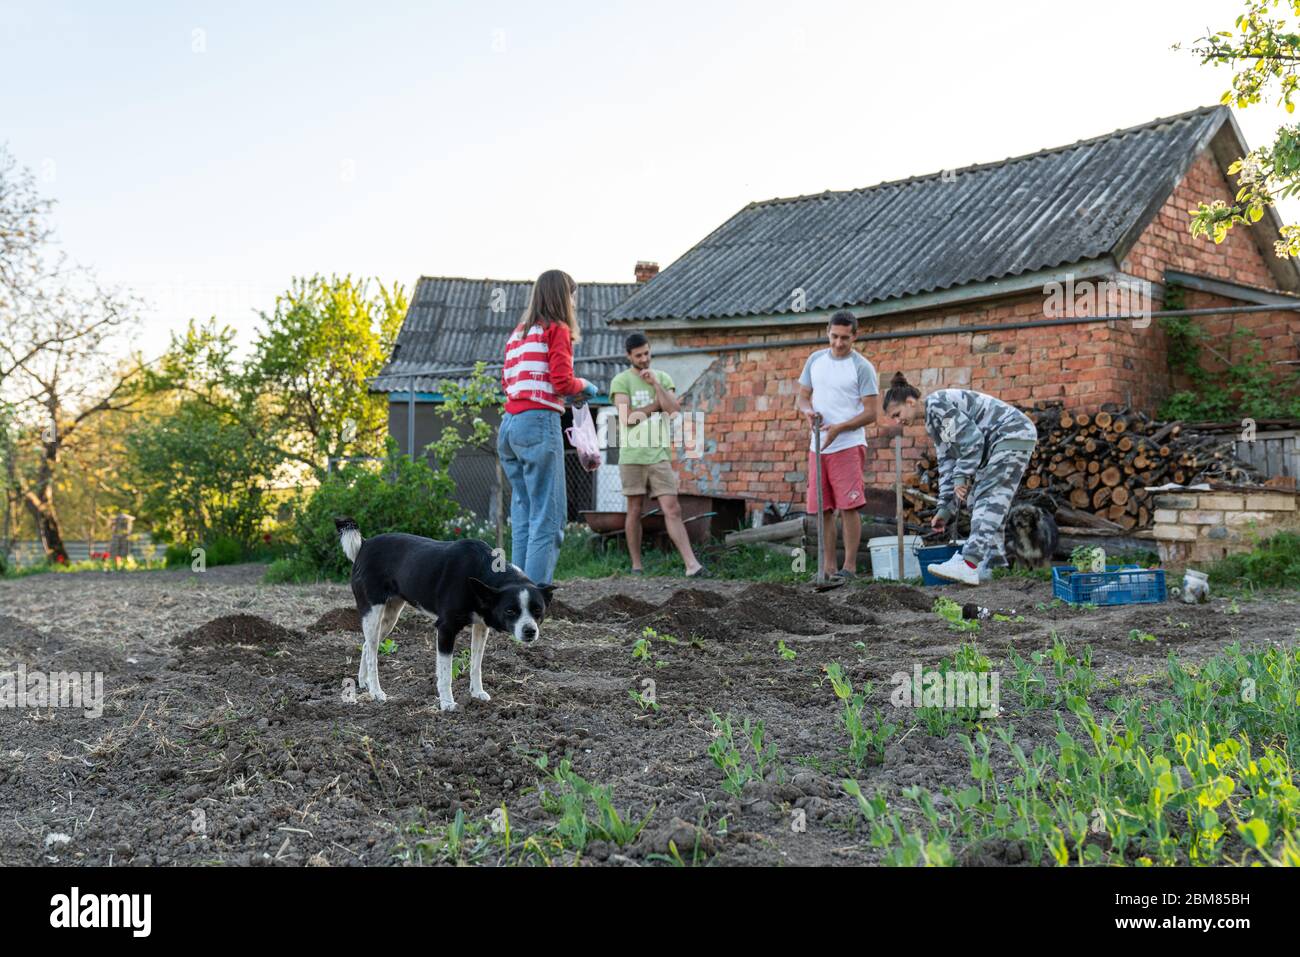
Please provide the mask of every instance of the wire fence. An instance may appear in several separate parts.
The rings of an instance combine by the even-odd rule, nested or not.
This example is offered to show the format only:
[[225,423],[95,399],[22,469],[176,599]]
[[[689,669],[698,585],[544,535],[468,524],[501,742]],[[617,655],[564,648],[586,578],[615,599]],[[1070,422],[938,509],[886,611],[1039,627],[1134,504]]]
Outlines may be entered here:
[[[499,513],[503,512],[502,520],[508,520],[510,489],[508,480],[500,469],[497,455],[486,452],[463,450],[451,463],[450,474],[456,486],[455,500],[467,512],[488,523],[496,523]],[[598,485],[596,472],[590,472],[583,468],[574,449],[566,449],[564,456],[566,499],[566,521],[579,521],[581,511],[596,510]]]

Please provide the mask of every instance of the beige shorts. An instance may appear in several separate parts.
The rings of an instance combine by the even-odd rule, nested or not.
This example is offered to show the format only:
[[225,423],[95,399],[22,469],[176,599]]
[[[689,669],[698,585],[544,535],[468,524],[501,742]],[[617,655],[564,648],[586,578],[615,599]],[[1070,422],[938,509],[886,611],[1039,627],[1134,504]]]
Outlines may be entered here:
[[662,495],[675,495],[678,491],[678,478],[670,460],[664,460],[651,465],[619,464],[623,495],[628,496],[641,496],[648,495],[653,498]]

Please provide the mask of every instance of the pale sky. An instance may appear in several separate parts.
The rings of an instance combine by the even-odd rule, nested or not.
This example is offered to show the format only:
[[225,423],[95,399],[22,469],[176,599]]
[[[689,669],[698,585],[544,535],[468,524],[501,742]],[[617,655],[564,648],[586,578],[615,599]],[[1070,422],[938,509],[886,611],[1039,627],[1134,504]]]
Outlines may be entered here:
[[[661,2],[652,3],[150,2],[0,2],[0,138],[58,203],[55,224],[70,256],[149,300],[145,353],[161,351],[168,332],[209,314],[247,331],[294,275],[349,272],[412,285],[421,274],[524,279],[558,266],[582,281],[632,281],[636,259],[669,264],[750,200],[859,187],[1056,146],[1219,101],[1231,75],[1170,46],[1231,25],[1243,4],[1234,0],[1092,0],[1084,5],[1043,2]],[[1236,113],[1251,146],[1266,142],[1287,116],[1273,105]]]

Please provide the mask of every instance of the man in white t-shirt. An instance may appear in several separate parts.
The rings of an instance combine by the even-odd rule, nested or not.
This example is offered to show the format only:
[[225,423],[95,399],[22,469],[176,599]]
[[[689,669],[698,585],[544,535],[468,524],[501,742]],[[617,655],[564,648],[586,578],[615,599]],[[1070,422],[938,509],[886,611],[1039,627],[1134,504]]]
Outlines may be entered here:
[[[843,568],[833,574],[836,578],[853,578],[861,532],[860,510],[865,503],[863,478],[866,456],[865,425],[878,421],[879,407],[878,378],[874,366],[852,347],[857,333],[857,319],[848,310],[833,314],[827,326],[829,348],[814,352],[807,361],[799,379],[798,410],[806,416],[811,430],[819,416],[822,430],[821,451],[823,550],[827,570],[836,567],[836,510],[840,513],[844,529],[845,556]],[[817,503],[815,444],[809,439],[807,512],[816,515]]]

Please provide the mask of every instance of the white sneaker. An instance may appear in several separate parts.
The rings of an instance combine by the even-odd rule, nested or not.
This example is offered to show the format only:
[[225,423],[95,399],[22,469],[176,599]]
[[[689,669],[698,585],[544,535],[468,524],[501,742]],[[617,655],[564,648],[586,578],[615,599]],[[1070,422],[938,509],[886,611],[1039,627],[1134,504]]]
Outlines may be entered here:
[[979,570],[968,565],[960,553],[956,553],[944,562],[929,565],[926,570],[932,575],[971,586],[977,586],[980,582]]

